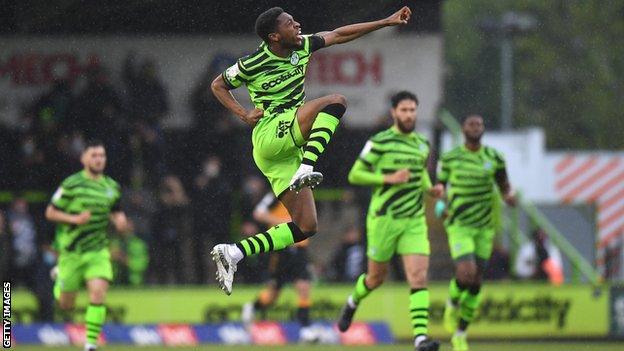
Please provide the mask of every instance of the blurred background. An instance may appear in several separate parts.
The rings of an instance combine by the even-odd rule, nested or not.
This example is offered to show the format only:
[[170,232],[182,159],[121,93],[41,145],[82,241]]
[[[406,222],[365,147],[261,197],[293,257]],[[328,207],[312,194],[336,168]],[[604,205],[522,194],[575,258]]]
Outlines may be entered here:
[[[52,225],[44,220],[43,211],[59,182],[81,168],[78,157],[87,138],[103,139],[108,153],[107,173],[123,185],[123,207],[132,222],[132,232],[110,235],[117,279],[108,300],[111,321],[123,323],[213,323],[239,320],[241,304],[254,298],[268,260],[261,256],[243,262],[236,281],[244,286],[228,299],[218,291],[208,253],[213,244],[255,234],[262,226],[253,219],[253,209],[270,189],[251,158],[251,129],[227,113],[208,88],[213,78],[260,43],[252,29],[256,16],[271,6],[280,5],[301,23],[304,34],[331,29],[342,25],[385,17],[407,3],[414,14],[408,26],[380,30],[354,42],[314,53],[306,81],[308,100],[327,93],[343,93],[350,103],[344,120],[317,167],[326,179],[316,192],[320,231],[309,245],[314,285],[312,317],[319,320],[334,318],[353,281],[365,269],[365,217],[370,190],[348,186],[346,174],[367,138],[391,124],[389,96],[405,88],[420,96],[417,130],[429,138],[434,149],[429,170],[434,177],[438,155],[461,141],[457,122],[468,113],[482,113],[487,129],[484,142],[504,152],[512,184],[522,196],[521,206],[511,211],[501,206],[497,242],[487,275],[485,303],[471,334],[484,338],[609,337],[624,335],[624,268],[624,1],[507,0],[355,1],[137,1],[0,1],[0,276],[20,287],[14,296],[14,318],[18,323],[81,320],[80,308],[74,315],[61,315],[53,305],[48,271],[54,264]],[[411,333],[406,310],[407,291],[399,263],[390,276],[398,283],[382,287],[357,318],[386,321],[396,339],[407,339]],[[442,338],[441,315],[446,297],[445,287],[453,269],[442,225],[429,215],[431,246],[432,334]],[[268,319],[286,321],[292,315],[294,295],[288,292]],[[561,268],[563,279],[543,269],[543,261],[553,259]],[[245,88],[235,94],[250,107]]]

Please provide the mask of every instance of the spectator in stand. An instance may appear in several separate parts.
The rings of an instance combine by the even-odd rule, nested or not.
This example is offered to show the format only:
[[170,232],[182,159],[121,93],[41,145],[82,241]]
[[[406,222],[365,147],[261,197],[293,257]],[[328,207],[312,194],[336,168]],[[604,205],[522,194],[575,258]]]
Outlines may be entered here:
[[25,286],[34,293],[37,299],[39,307],[39,311],[38,320],[52,320],[53,316],[53,308],[52,283],[48,274],[49,270],[42,258],[42,253],[39,247],[37,232],[35,222],[29,211],[28,204],[24,199],[18,198],[12,204],[7,217],[11,235],[11,256],[10,272],[12,282],[17,286]]
[[341,246],[333,253],[329,269],[327,273],[328,277],[331,281],[344,282],[353,282],[364,270],[364,265],[365,249],[361,239],[363,235],[357,226],[350,226],[343,236]]
[[142,285],[144,281],[144,274],[148,266],[149,260],[148,251],[146,243],[135,234],[135,228],[132,220],[128,220],[128,230],[124,232],[120,232],[111,242],[111,258],[115,272],[114,276],[117,283],[124,285],[128,284],[134,286]]
[[27,134],[22,137],[20,141],[19,158],[19,163],[16,167],[18,171],[17,187],[23,189],[38,189],[51,187],[50,181],[52,176],[48,171],[48,164],[44,153],[34,134]]
[[190,97],[190,105],[193,112],[193,127],[191,131],[192,142],[200,152],[212,152],[224,157],[231,148],[233,139],[231,135],[236,132],[237,124],[237,119],[231,117],[227,110],[216,98],[210,89],[210,85],[215,76],[221,73],[224,69],[217,67],[219,65],[212,63],[197,82]]
[[120,98],[111,84],[108,75],[103,67],[93,65],[86,72],[87,80],[86,87],[77,95],[73,119],[75,129],[83,132],[88,139],[102,139],[110,150],[111,141],[119,139],[120,126],[122,110]]
[[34,124],[34,131],[39,135],[53,135],[60,130],[67,131],[75,129],[74,121],[71,118],[71,112],[73,108],[74,99],[70,83],[64,79],[60,79],[54,82],[50,90],[40,97],[33,107],[33,113],[35,117]]
[[81,132],[86,139],[98,139],[103,141],[106,146],[109,159],[107,174],[123,183],[127,181],[131,164],[128,154],[128,131],[125,125],[125,121],[120,97],[109,80],[109,76],[103,67],[93,64],[87,71],[87,81],[86,86],[77,96],[73,115],[75,130]]
[[135,160],[135,166],[139,166],[144,174],[144,179],[148,187],[152,188],[156,188],[158,184],[165,174],[166,169],[165,160],[167,153],[167,149],[164,140],[157,127],[144,124],[138,124],[137,131],[132,137],[135,147],[135,156],[139,156]]
[[193,203],[193,217],[194,221],[193,250],[194,260],[196,265],[197,279],[196,283],[207,283],[214,275],[213,262],[206,253],[216,244],[230,239],[230,224],[232,211],[231,206],[231,197],[232,189],[228,179],[223,176],[220,156],[213,155],[206,158],[202,165],[202,171],[195,179],[192,199]]
[[11,256],[11,239],[9,233],[7,229],[6,218],[4,212],[0,209],[0,281],[8,281],[9,274],[10,270]]
[[159,207],[155,216],[153,231],[154,235],[153,250],[150,256],[153,262],[152,271],[156,282],[162,284],[185,283],[191,282],[194,275],[194,266],[191,255],[191,227],[189,200],[179,178],[170,174],[162,180],[159,195]]
[[543,229],[538,228],[533,231],[532,241],[526,243],[521,246],[516,257],[515,268],[517,276],[522,279],[548,280],[554,285],[560,285],[564,281],[563,270],[563,263],[561,254],[558,248],[551,243]]
[[500,280],[509,278],[509,273],[510,261],[509,254],[505,248],[500,242],[499,240],[495,240],[493,246],[492,254],[484,272],[484,279],[491,280]]
[[129,53],[125,61],[124,67],[123,78],[126,84],[128,92],[128,100],[131,119],[137,122],[139,125],[144,124],[154,127],[158,127],[164,116],[168,113],[169,109],[167,92],[158,75],[156,64],[152,59],[148,58],[144,59],[139,68],[136,68],[136,58],[134,53]]

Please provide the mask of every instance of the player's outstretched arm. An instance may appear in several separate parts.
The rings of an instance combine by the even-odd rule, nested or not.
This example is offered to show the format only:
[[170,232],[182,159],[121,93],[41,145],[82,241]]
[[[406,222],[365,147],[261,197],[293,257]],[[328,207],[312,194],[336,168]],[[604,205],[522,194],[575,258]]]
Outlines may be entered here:
[[213,93],[223,106],[224,106],[232,113],[239,117],[244,122],[253,127],[263,115],[263,110],[257,108],[247,111],[235,98],[230,91],[231,89],[226,83],[221,75],[218,75],[213,81],[211,85],[211,89]]
[[316,33],[324,38],[326,47],[336,44],[342,44],[353,40],[373,31],[389,26],[394,26],[408,23],[411,15],[411,10],[406,6],[405,6],[387,18],[375,21],[362,23],[353,24],[337,28],[331,31]]

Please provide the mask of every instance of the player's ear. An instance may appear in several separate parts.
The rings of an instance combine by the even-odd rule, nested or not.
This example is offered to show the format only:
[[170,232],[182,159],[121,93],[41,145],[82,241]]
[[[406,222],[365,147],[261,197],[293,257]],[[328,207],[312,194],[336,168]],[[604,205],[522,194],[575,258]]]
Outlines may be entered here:
[[270,33],[268,36],[270,42],[279,42],[280,38],[280,37],[279,33],[273,32],[275,33]]

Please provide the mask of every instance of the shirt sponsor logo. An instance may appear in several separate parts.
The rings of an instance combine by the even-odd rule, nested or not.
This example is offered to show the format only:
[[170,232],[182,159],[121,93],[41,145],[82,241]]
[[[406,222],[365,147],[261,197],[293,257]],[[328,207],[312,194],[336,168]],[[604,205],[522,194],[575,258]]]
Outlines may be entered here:
[[303,75],[304,71],[304,67],[305,66],[301,65],[296,67],[292,70],[281,75],[275,79],[268,82],[262,84],[262,89],[267,90],[276,86],[284,82],[289,79],[298,75]]

